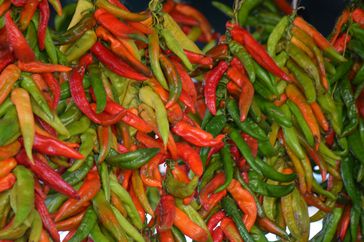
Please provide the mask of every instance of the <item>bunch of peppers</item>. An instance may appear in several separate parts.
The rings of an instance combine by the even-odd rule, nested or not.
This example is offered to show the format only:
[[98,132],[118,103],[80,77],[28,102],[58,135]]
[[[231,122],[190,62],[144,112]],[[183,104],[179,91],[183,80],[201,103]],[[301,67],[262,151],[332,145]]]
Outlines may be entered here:
[[[58,0],[5,0],[0,3],[0,241],[60,241],[60,231],[67,231],[65,241],[186,241],[186,236],[195,241],[267,241],[266,234],[273,233],[283,241],[309,241],[310,222],[323,219],[323,228],[311,241],[362,241],[364,231],[364,160],[363,156],[364,140],[364,59],[363,50],[364,12],[360,3],[352,3],[339,19],[329,41],[290,8],[285,1],[237,0],[233,9],[218,3],[213,3],[233,18],[226,25],[226,33],[220,36],[214,32],[207,20],[199,11],[189,5],[167,1],[151,0],[147,10],[135,14],[117,0],[81,0],[63,7]],[[53,29],[49,28],[50,4],[56,12]],[[318,213],[308,216],[308,206],[318,207]],[[262,22],[263,16],[272,16],[268,23]],[[206,44],[202,51],[195,42]]]

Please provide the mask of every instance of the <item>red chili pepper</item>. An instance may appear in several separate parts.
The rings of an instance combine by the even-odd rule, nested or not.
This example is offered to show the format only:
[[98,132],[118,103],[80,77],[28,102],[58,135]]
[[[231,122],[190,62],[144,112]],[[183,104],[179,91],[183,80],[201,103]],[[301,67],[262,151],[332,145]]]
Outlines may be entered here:
[[323,202],[317,197],[311,193],[307,193],[307,191],[303,196],[304,199],[308,205],[313,206],[323,211],[328,213],[331,212],[331,209]]
[[330,147],[334,144],[335,138],[335,131],[331,128],[330,128],[327,133],[325,137],[325,141],[326,145],[328,145]]
[[335,25],[333,33],[334,33],[330,41],[331,44],[334,44],[339,35],[342,31],[342,28],[345,23],[349,20],[350,15],[350,11],[347,9],[345,9],[342,13],[338,20],[337,21],[336,25]]
[[177,143],[176,142],[178,155],[181,159],[185,160],[184,161],[194,173],[196,175],[200,177],[203,173],[203,166],[199,153],[195,150],[189,145],[185,143]]
[[12,52],[9,49],[5,49],[7,50],[1,51],[0,62],[0,72],[2,72],[5,67],[10,64],[14,62],[15,60],[15,59]]
[[174,10],[169,13],[170,15],[178,24],[183,25],[194,26],[198,26],[199,24],[199,22],[194,18],[186,15],[175,10]]
[[207,161],[205,162],[207,162],[211,159],[212,155],[217,153],[218,152],[224,147],[224,143],[222,142],[217,145],[212,147],[211,148],[208,154]]
[[170,229],[163,231],[159,231],[157,228],[157,233],[159,236],[159,241],[162,242],[173,242],[175,241],[174,238],[172,231]]
[[19,164],[23,165],[32,170],[32,172],[40,178],[44,183],[48,185],[53,189],[65,195],[76,199],[80,199],[80,195],[73,189],[73,187],[66,183],[58,173],[41,160],[41,156],[37,155],[34,156],[34,164],[29,160],[26,154],[24,148],[16,155],[16,159]]
[[[237,68],[235,69],[239,69],[237,70],[244,75],[246,74],[245,68],[244,66],[237,57],[233,57],[233,58],[230,63],[231,66]],[[247,80],[249,80],[248,78]]]
[[157,229],[160,231],[165,231],[171,229],[171,226],[172,228],[176,213],[175,201],[173,196],[169,195],[162,195],[162,196],[156,209],[157,215]]
[[281,11],[287,15],[288,15],[292,14],[293,10],[292,6],[285,0],[276,0],[274,1],[277,6]]
[[206,53],[206,55],[216,60],[224,59],[228,57],[229,48],[227,44],[219,44],[217,45]]
[[85,204],[87,204],[94,198],[101,188],[100,179],[96,170],[91,170],[87,175],[84,182],[78,191],[79,196],[80,194],[80,199],[77,200],[73,198],[68,199],[66,202],[64,202],[55,215],[54,219],[56,223],[57,222],[61,220],[69,217],[75,214],[79,211],[80,208],[84,207]]
[[58,241],[56,242],[60,241],[60,237],[54,221],[51,217],[47,208],[44,202],[44,198],[42,198],[42,196],[36,192],[35,195],[35,206],[40,216],[43,223],[43,225],[47,231],[48,231],[51,236],[53,240]]
[[361,25],[362,29],[364,26],[364,10],[360,8],[356,8],[352,13],[351,18],[352,16],[353,21]]
[[11,17],[11,13],[9,10],[5,15],[5,25],[7,33],[7,36],[8,42],[16,57],[20,60],[26,62],[35,60],[35,55],[33,51],[28,44],[26,40],[21,32],[13,21]]
[[35,73],[55,72],[68,72],[72,70],[72,68],[70,67],[65,66],[56,64],[52,64],[44,63],[38,61],[30,62],[24,62],[20,60],[18,62],[18,67],[23,71]]
[[[69,147],[61,141],[60,141],[56,139],[44,136],[36,133],[35,137],[34,138],[33,148],[43,154],[58,156],[63,156],[68,158],[79,159],[84,159],[83,155]],[[19,139],[22,141],[22,138]]]
[[163,6],[163,12],[170,13],[174,8],[176,4],[173,0],[166,0]]
[[364,91],[362,91],[357,99],[356,104],[356,105],[361,116],[362,117],[364,118]]
[[215,194],[215,190],[224,184],[225,180],[225,176],[224,173],[220,173],[214,177],[201,191],[200,194],[200,201],[202,206],[206,211],[210,211],[225,195],[226,197],[226,189],[223,190]]
[[340,53],[343,53],[346,49],[346,48],[349,43],[351,39],[351,36],[349,34],[345,33],[343,33],[337,38],[333,45],[336,50]]
[[191,126],[189,123],[183,121],[179,121],[181,122],[176,123],[172,129],[172,131],[183,138],[190,143],[201,147],[206,146],[210,147],[215,146],[222,142],[223,138],[224,139],[225,135],[221,134],[214,138],[211,134],[199,128]]
[[141,167],[140,171],[140,175],[143,182],[146,186],[162,188],[162,183],[159,170],[158,168],[159,164],[163,162],[165,158],[165,154],[160,153],[155,156],[146,164]]
[[200,67],[204,67],[210,69],[213,67],[213,58],[209,56],[206,56],[201,54],[195,53],[191,51],[187,50],[184,49],[184,52],[192,64],[199,64]]
[[42,0],[39,4],[39,12],[40,12],[39,16],[38,35],[38,41],[39,49],[42,50],[45,48],[45,43],[46,33],[50,16],[50,11],[49,7],[48,0]]
[[118,37],[125,38],[130,38],[129,34],[137,34],[138,32],[133,28],[123,22],[120,21],[120,20],[110,13],[103,9],[97,9],[94,15],[98,23],[100,24],[108,30],[113,34]]
[[340,241],[344,241],[345,236],[347,232],[350,222],[351,205],[347,205],[345,208],[338,226],[337,232],[336,234],[339,239],[340,237]]
[[206,82],[205,85],[204,92],[206,104],[208,108],[213,115],[216,115],[216,90],[219,82],[225,72],[228,68],[228,64],[224,61],[220,61],[218,65],[213,69],[208,72],[205,77]]
[[55,137],[57,136],[57,132],[47,123],[37,116],[35,116],[35,118],[39,123],[44,130],[52,136]]
[[258,43],[251,35],[248,31],[241,27],[228,23],[226,27],[232,27],[231,32],[232,38],[238,42],[245,46],[248,52],[260,65],[273,74],[284,80],[290,82],[294,79],[290,76],[281,69],[269,55],[266,51],[263,46]]
[[60,99],[61,93],[61,89],[60,85],[53,75],[52,73],[43,73],[42,76],[44,80],[47,84],[52,93],[53,97],[53,99],[51,107],[54,111],[57,107],[58,103]]
[[11,4],[11,0],[4,0],[2,4],[0,6],[0,16],[4,16],[2,15],[10,8]]
[[147,77],[138,73],[127,64],[119,58],[108,49],[99,42],[96,42],[92,48],[91,47],[91,52],[107,67],[112,71],[117,74],[119,75],[127,78],[136,80],[141,81],[148,79]]
[[224,212],[220,210],[221,211],[219,211],[213,215],[212,215],[207,224],[207,227],[211,234],[212,234],[215,228],[225,216],[225,213]]
[[123,122],[133,127],[142,132],[148,133],[152,131],[152,127],[145,122],[145,121],[135,114],[128,110],[126,110],[120,105],[112,101],[107,101],[107,104],[105,108],[105,111],[109,113],[114,115],[118,113],[125,112],[121,119]]
[[117,114],[113,116],[107,114],[101,113],[103,114],[98,114],[93,110],[88,102],[83,86],[82,82],[86,67],[85,65],[80,66],[72,72],[71,77],[69,81],[70,89],[73,100],[79,109],[89,118],[94,122],[106,126],[114,124],[120,121],[125,114],[126,110],[121,111]]
[[30,22],[33,17],[39,3],[39,0],[27,0],[25,5],[23,9],[20,14],[20,19],[19,21],[21,30],[25,30],[28,26]]
[[5,177],[0,178],[0,192],[2,192],[10,189],[11,188],[12,188],[16,181],[16,178],[14,174],[12,173],[7,174]]
[[69,231],[75,229],[77,229],[82,221],[83,218],[86,212],[86,210],[74,216],[56,223],[56,226],[57,230],[62,231]]
[[189,16],[197,20],[201,29],[202,33],[206,36],[206,41],[208,42],[212,40],[212,30],[211,26],[209,22],[203,14],[193,7],[189,5],[185,4],[176,4],[175,9],[177,11],[184,15]]
[[226,86],[228,92],[233,96],[238,99],[240,95],[241,91],[241,89],[237,84],[232,81],[229,81]]
[[222,227],[217,227],[212,233],[212,238],[213,242],[222,242],[224,238],[224,234],[222,229],[220,228]]

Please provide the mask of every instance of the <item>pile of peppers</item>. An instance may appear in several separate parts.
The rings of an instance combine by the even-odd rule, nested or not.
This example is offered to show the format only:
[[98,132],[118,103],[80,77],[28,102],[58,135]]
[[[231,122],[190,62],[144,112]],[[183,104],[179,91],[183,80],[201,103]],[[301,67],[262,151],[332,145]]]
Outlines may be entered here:
[[[216,33],[204,15],[190,5],[169,0],[151,0],[146,11],[132,12],[118,0],[80,0],[62,7],[60,0],[2,0],[0,4],[0,241],[62,241],[91,241],[186,241],[186,236],[195,241],[268,241],[266,234],[271,233],[282,241],[363,241],[364,226],[364,5],[359,1],[352,1],[339,18],[331,35],[326,39],[283,0],[254,0],[236,1],[232,8],[215,0],[212,4],[230,17],[224,33]],[[322,220],[324,225],[319,233],[310,237],[310,223]],[[54,23],[50,23],[51,7],[57,13]],[[309,214],[307,207],[317,207],[317,213]]]

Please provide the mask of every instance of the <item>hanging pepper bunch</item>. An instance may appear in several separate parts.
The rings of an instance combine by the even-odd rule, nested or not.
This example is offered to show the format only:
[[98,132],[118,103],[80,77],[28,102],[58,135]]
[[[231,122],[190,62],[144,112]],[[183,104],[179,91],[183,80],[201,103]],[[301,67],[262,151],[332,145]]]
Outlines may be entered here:
[[[245,1],[226,12],[234,19],[226,24],[226,33],[221,36],[215,34],[204,16],[190,5],[169,1],[151,0],[146,11],[133,13],[117,0],[81,0],[62,8],[60,1],[6,1],[0,1],[0,172],[0,241],[61,241],[60,231],[68,232],[63,241],[186,241],[185,235],[196,241],[267,241],[265,234],[273,233],[283,241],[308,241],[311,222],[324,218],[323,228],[313,241],[361,240],[363,230],[363,177],[361,97],[362,59],[360,47],[351,47],[352,41],[360,43],[362,8],[358,5],[347,11],[349,17],[342,17],[335,29],[331,43],[288,7],[285,1],[274,1],[283,12],[291,15],[282,17],[271,1]],[[343,56],[336,43],[343,33],[350,33],[353,38]],[[56,11],[53,29],[48,28],[50,3]],[[319,211],[310,217],[307,206],[315,206]],[[202,51],[194,42],[207,43]],[[256,19],[270,19],[266,25]]]

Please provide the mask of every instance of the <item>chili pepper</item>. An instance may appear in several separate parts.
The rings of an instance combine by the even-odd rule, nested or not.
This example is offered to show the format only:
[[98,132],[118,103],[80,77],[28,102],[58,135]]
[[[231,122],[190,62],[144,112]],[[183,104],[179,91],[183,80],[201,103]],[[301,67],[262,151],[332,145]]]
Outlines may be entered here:
[[206,82],[204,90],[206,104],[208,108],[213,115],[216,115],[216,91],[218,83],[225,72],[228,68],[228,64],[226,62],[222,61],[217,65],[217,66],[206,74],[205,78]]
[[302,89],[305,95],[307,102],[310,103],[314,102],[316,99],[316,92],[314,84],[314,81],[303,71],[291,60],[289,58],[286,65],[288,69],[292,72],[296,79],[299,83],[300,89]]
[[55,35],[52,36],[53,41],[55,45],[60,45],[69,44],[80,38],[85,32],[91,29],[95,26],[96,22],[96,21],[92,14],[88,14],[84,15],[80,22],[77,23],[77,24],[70,28],[65,32]]
[[222,219],[220,226],[224,233],[225,237],[231,241],[238,242],[243,241],[232,219],[226,217]]
[[164,231],[168,230],[172,228],[176,211],[174,197],[169,195],[162,195],[161,199],[160,200],[156,209],[158,231]]
[[52,93],[53,97],[53,101],[51,107],[54,111],[55,110],[57,106],[60,99],[61,91],[61,90],[60,86],[58,82],[51,73],[43,73],[42,76],[45,81],[50,89]]
[[255,100],[262,110],[264,112],[271,118],[276,122],[282,126],[285,127],[289,128],[292,127],[292,124],[290,116],[288,116],[282,111],[280,107],[275,106],[274,104],[264,100],[265,99],[256,96],[255,99]]
[[15,178],[14,174],[10,173],[6,175],[5,176],[0,178],[0,190],[1,192],[11,189],[16,182],[16,176]]
[[10,52],[10,50],[5,51],[7,52],[3,52],[1,53],[0,64],[0,71],[3,71],[5,67],[6,67],[10,64],[14,62],[15,60],[14,56],[12,52]]
[[118,5],[118,7],[110,3],[106,0],[97,0],[95,4],[97,7],[102,8],[116,16],[128,21],[139,22],[145,20],[149,17],[149,14],[147,13],[133,13],[126,10],[127,9],[120,8],[120,5]]
[[17,154],[16,159],[18,163],[27,167],[44,182],[50,186],[50,187],[59,192],[66,195],[77,199],[79,196],[75,190],[61,178],[61,176],[47,165],[40,160],[38,156],[34,157],[34,163],[31,163],[29,159],[27,157],[24,149]]
[[240,61],[244,66],[245,69],[248,74],[249,78],[249,80],[253,83],[255,82],[256,76],[254,62],[250,55],[247,53],[245,48],[237,42],[235,41],[231,41],[229,44],[229,48],[232,52]]
[[38,43],[40,50],[44,50],[45,46],[46,34],[48,23],[50,16],[50,12],[49,5],[47,0],[41,0],[39,4],[39,12],[40,10],[39,18],[38,33]]
[[106,93],[102,83],[101,77],[101,73],[97,65],[96,64],[92,64],[88,66],[88,70],[90,74],[91,78],[91,83],[96,99],[96,106],[97,104],[96,112],[99,113],[103,112],[105,108],[106,104]]
[[[246,47],[248,52],[259,64],[272,73],[277,76],[284,80],[289,82],[292,81],[292,77],[286,74],[283,70],[279,68],[272,58],[271,58],[260,44],[244,29],[235,25],[233,25],[231,30],[231,34],[233,39]],[[228,27],[230,27],[230,24],[228,24]]]
[[336,40],[341,32],[342,30],[343,25],[349,20],[350,15],[350,11],[346,9],[345,9],[339,17],[335,25],[333,32],[333,34],[330,40],[330,43],[333,44],[337,41]]
[[0,85],[0,92],[1,90],[0,97],[0,104],[4,102],[4,101],[7,97],[16,81],[19,79],[20,75],[20,71],[15,65],[11,64],[10,64],[1,72],[0,77],[3,81]]
[[168,81],[170,94],[168,102],[166,104],[166,108],[170,108],[173,104],[175,104],[177,100],[180,96],[181,95],[182,87],[181,79],[175,67],[171,61],[165,56],[160,54],[159,59],[160,63]]
[[234,199],[237,203],[240,209],[244,211],[245,215],[243,216],[243,220],[247,230],[250,231],[255,222],[255,220],[257,216],[257,207],[253,196],[247,190],[243,189],[243,188],[237,180],[233,179],[228,188],[229,193],[233,196]]
[[262,1],[260,0],[249,0],[245,2],[240,6],[240,7],[237,14],[237,18],[239,25],[243,26],[245,25],[250,12],[259,5]]
[[328,40],[327,40],[316,30],[302,18],[297,16],[293,22],[294,24],[295,25],[304,31],[310,36],[313,38],[315,42],[319,47],[321,49],[329,55],[335,60],[340,62],[344,62],[346,59],[335,51],[335,50],[330,44]]
[[10,173],[16,166],[17,164],[15,159],[13,158],[6,158],[5,160],[1,160],[0,163],[0,178],[4,177]]
[[26,1],[26,3],[23,9],[20,14],[20,21],[19,19],[20,24],[20,28],[21,30],[25,30],[28,26],[34,14],[37,9],[39,2],[38,0],[33,0],[29,1]]
[[114,155],[106,158],[106,161],[112,165],[126,169],[136,169],[140,167],[146,163],[159,152],[159,148],[146,148],[144,149],[140,149],[136,151],[130,152],[124,154]]
[[0,124],[0,129],[4,131],[2,133],[1,131],[0,140],[0,144],[3,145],[7,145],[15,141],[20,135],[20,129],[19,124],[17,120],[17,113],[15,107],[11,107],[7,112],[5,116],[1,119]]
[[[177,72],[179,75],[181,79],[182,85],[182,89],[181,98],[184,91],[185,92],[186,92],[188,96],[190,96],[192,100],[192,104],[194,105],[196,103],[197,99],[197,92],[194,84],[191,78],[187,72],[179,62],[175,61],[172,60]],[[195,111],[195,107],[193,106],[191,107],[189,107],[194,114]]]
[[209,211],[219,203],[224,196],[226,196],[226,189],[220,189],[222,190],[218,191],[215,189],[222,187],[225,182],[225,177],[224,173],[218,173],[207,185],[203,187],[203,188],[200,192],[200,200],[201,204],[204,209],[204,210]]
[[34,120],[32,111],[30,103],[30,98],[28,92],[21,88],[17,88],[12,91],[11,98],[12,101],[16,107],[19,119],[20,128],[22,132],[24,143],[25,150],[30,161],[33,162],[32,151],[33,142],[35,133],[34,124]]
[[320,141],[320,133],[316,118],[315,117],[310,106],[306,103],[305,99],[296,87],[292,85],[288,85],[286,89],[286,94],[291,101],[296,104],[301,111],[307,123],[310,128],[314,138],[316,144],[316,148]]
[[92,152],[93,146],[96,140],[96,133],[94,129],[88,128],[81,136],[81,142],[82,142],[80,147],[79,150],[80,153],[83,157],[80,159],[75,160],[72,165],[68,170],[72,172],[80,168],[85,161],[88,155]]
[[54,222],[50,215],[48,210],[44,202],[44,200],[37,192],[35,195],[35,207],[39,213],[40,216],[44,226],[51,236],[55,241],[60,241],[59,235]]
[[343,210],[342,208],[334,208],[332,212],[329,216],[328,216],[326,225],[325,227],[323,236],[322,241],[326,241],[324,242],[330,241],[334,238],[336,229],[341,217]]
[[184,52],[192,64],[198,64],[200,68],[201,67],[204,67],[210,69],[213,67],[213,61],[212,57],[203,55],[198,53],[193,52],[188,50],[184,50]]
[[349,119],[349,123],[345,126],[341,134],[342,137],[347,135],[354,131],[358,124],[358,113],[356,108],[355,101],[350,85],[349,80],[343,80],[341,83],[340,89],[340,93],[343,101],[347,109],[347,118]]
[[93,200],[93,207],[100,221],[105,227],[113,236],[113,237],[119,241],[127,241],[127,236],[125,232],[119,223],[113,211],[111,206],[106,200],[102,192],[98,192]]
[[168,169],[166,173],[166,176],[163,184],[167,192],[171,194],[175,197],[181,198],[185,198],[191,196],[194,192],[194,191],[198,184],[198,177],[196,176],[190,181],[186,182],[175,179],[170,169]]
[[248,117],[247,118],[244,122],[240,122],[239,111],[238,106],[234,99],[230,98],[227,102],[227,110],[237,126],[244,132],[261,141],[267,139],[265,132],[252,120]]
[[87,210],[80,213],[79,214],[64,220],[60,222],[57,222],[56,226],[57,230],[66,231],[72,230],[78,227],[80,224]]
[[176,143],[177,147],[178,156],[182,158],[188,165],[195,175],[199,177],[203,174],[203,167],[201,159],[198,153],[192,147],[185,143]]
[[138,194],[138,198],[145,211],[151,215],[153,217],[154,217],[154,213],[150,205],[146,196],[146,195],[142,180],[141,179],[139,173],[139,171],[133,171],[132,180],[132,182],[133,190]]
[[6,226],[2,229],[0,231],[0,239],[4,239],[15,240],[18,238],[22,237],[28,229],[31,224],[33,218],[32,213],[27,219],[25,222],[28,224],[23,223],[18,226],[14,226],[12,221]]
[[192,239],[198,241],[206,241],[208,237],[208,235],[204,229],[203,229],[190,219],[183,211],[176,207],[176,209],[174,221],[174,225],[179,229],[183,232],[182,233],[186,235]]
[[183,138],[187,141],[197,146],[210,146],[208,147],[214,146],[220,143],[224,137],[223,133],[214,138],[211,134],[199,128],[191,126],[191,125],[183,121],[179,121],[181,122],[176,123],[172,129],[172,131]]
[[81,224],[79,225],[77,230],[75,234],[73,235],[69,241],[75,242],[76,241],[82,241],[89,233],[92,229],[96,223],[97,217],[95,212],[94,212],[92,208],[88,208],[84,216],[83,216]]
[[240,213],[233,199],[229,197],[225,197],[222,201],[222,205],[227,215],[232,217],[233,220],[238,229],[239,233],[244,240],[245,241],[253,241],[253,239],[250,235],[246,227],[240,217]]
[[270,56],[275,57],[276,55],[276,51],[278,43],[283,36],[287,27],[289,26],[289,22],[290,20],[288,16],[284,16],[275,27],[269,36],[267,43],[267,51]]
[[73,43],[65,52],[65,56],[68,62],[71,62],[77,59],[86,54],[87,51],[95,44],[97,40],[97,36],[93,30],[87,30],[81,37],[74,42]]
[[207,226],[211,234],[212,234],[214,229],[220,222],[225,216],[225,213],[222,211],[218,211],[218,212],[211,216],[209,220],[208,221]]
[[232,180],[233,176],[233,166],[234,162],[230,153],[230,150],[228,145],[225,145],[222,149],[221,151],[223,167],[224,167],[225,179],[224,183],[214,191],[216,192],[214,193],[218,193],[226,189],[230,184]]

